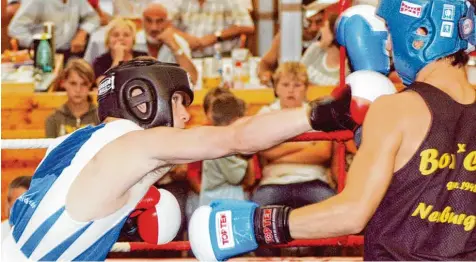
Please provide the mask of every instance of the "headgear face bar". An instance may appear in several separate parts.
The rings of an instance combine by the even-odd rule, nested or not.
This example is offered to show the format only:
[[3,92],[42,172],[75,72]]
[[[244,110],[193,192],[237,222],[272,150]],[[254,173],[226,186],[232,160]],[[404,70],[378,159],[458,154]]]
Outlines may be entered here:
[[[178,92],[182,94],[185,106],[189,106],[193,100],[194,94],[190,87],[190,79],[186,71],[175,64],[163,63],[152,60],[145,59],[143,60],[133,60],[124,63],[106,72],[106,77],[100,82],[98,93],[98,114],[101,122],[107,117],[114,117],[128,119],[136,123],[143,128],[148,128],[160,126],[173,126],[172,96]],[[142,104],[146,107],[144,111],[137,107]],[[139,89],[139,95],[134,96],[133,92]]]

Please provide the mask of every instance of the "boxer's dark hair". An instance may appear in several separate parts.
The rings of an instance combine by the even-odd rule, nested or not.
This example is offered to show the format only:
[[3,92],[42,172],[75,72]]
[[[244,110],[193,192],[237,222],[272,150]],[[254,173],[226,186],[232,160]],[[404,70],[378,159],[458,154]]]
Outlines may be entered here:
[[9,185],[8,188],[8,192],[7,197],[8,201],[11,201],[10,191],[13,189],[18,188],[24,188],[28,190],[30,186],[32,177],[30,176],[18,176],[20,177],[16,177]]

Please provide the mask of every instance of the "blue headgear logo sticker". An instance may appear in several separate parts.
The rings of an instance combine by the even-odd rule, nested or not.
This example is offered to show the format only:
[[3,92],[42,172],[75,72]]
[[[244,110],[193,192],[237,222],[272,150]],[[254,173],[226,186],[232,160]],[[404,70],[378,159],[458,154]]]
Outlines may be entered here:
[[455,6],[453,5],[448,4],[444,4],[442,18],[442,20],[452,21],[454,20],[455,12]]
[[422,6],[417,4],[411,3],[406,1],[402,1],[400,7],[400,13],[417,18],[420,18],[422,13]]
[[453,36],[453,31],[454,23],[452,22],[444,21],[442,24],[441,29],[440,36],[450,38],[454,37]]

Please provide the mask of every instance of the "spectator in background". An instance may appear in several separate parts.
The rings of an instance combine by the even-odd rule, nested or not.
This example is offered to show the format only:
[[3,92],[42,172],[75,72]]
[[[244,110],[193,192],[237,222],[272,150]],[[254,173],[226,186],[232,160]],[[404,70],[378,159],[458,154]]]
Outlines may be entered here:
[[100,123],[97,114],[97,107],[93,104],[89,93],[93,86],[95,79],[93,70],[89,64],[83,59],[72,59],[67,64],[57,81],[58,88],[65,90],[68,98],[67,102],[46,119],[45,125],[46,137],[53,138],[68,134],[79,128],[89,125],[96,125]]
[[[8,0],[7,3],[7,5],[5,11],[7,18],[6,22],[8,23],[6,24],[10,23],[11,20],[14,16],[20,7],[20,0]],[[3,10],[2,11],[3,13]]]
[[136,31],[135,25],[132,21],[122,18],[116,18],[110,22],[108,31],[107,31],[105,39],[105,44],[107,48],[107,52],[96,58],[93,63],[94,73],[97,78],[97,84],[103,78],[103,74],[110,68],[119,65],[120,62],[127,61],[140,56],[147,56],[147,53],[133,50],[133,47],[135,43]]
[[181,5],[178,8],[177,16],[178,24],[178,28],[184,32],[183,35],[190,45],[193,51],[193,57],[210,57],[215,53],[214,44],[221,43],[221,48],[224,53],[229,53],[234,48],[239,47],[239,37],[243,34],[249,35],[254,33],[254,25],[248,10],[242,5],[237,3],[237,0],[229,1],[195,0],[183,0]]
[[[326,9],[339,0],[322,2],[318,0],[316,1],[303,1],[304,12],[303,13],[304,17],[302,35],[303,46],[302,49],[303,53],[320,38],[321,29],[325,24],[328,13]],[[262,58],[258,66],[258,74],[261,84],[271,87],[273,86],[272,79],[273,72],[275,71],[279,64],[281,38],[281,34],[278,32],[273,39],[271,46],[267,53]]]
[[[320,30],[320,40],[312,44],[306,50],[300,62],[307,66],[307,70],[309,75],[309,80],[312,85],[325,86],[334,86],[338,85],[340,78],[340,46],[336,39],[334,29],[338,14],[331,14],[327,20],[324,23]],[[349,68],[346,62],[346,74],[349,74]]]
[[33,0],[24,1],[9,25],[8,29],[10,37],[16,38],[19,42],[20,47],[25,48],[29,48],[33,41],[33,35],[39,33],[43,32],[43,22],[49,21],[55,23],[55,43],[57,53],[63,53],[67,62],[70,56],[77,56],[82,57],[88,40],[88,35],[98,28],[100,24],[99,16],[89,3],[85,0],[71,0],[55,1]]
[[[235,155],[212,160],[204,160],[202,163],[202,175],[201,184],[199,205],[208,205],[212,201],[216,199],[235,199],[242,200],[249,199],[244,190],[250,188],[254,183],[254,173],[251,169],[253,166],[248,158],[242,156]],[[225,92],[221,92],[221,94],[213,97],[207,95],[205,99],[209,101],[207,103],[206,115],[210,118],[209,121],[215,126],[226,126],[231,124],[245,115],[245,106],[244,101],[235,97],[232,93]],[[210,91],[215,94],[220,92]]]
[[[29,189],[31,181],[31,176],[20,176],[11,181],[8,187],[7,192],[7,200],[4,206],[7,217],[9,217],[10,211],[15,201],[25,192]],[[8,219],[1,223],[1,238],[2,242],[10,233],[11,227]]]
[[206,94],[204,98],[203,105],[203,107],[207,122],[208,123],[204,123],[208,125],[213,125],[213,122],[211,112],[211,106],[214,99],[219,96],[226,94],[233,95],[233,93],[228,88],[224,88],[216,87],[218,88],[213,88],[209,90]]
[[100,19],[100,25],[103,26],[107,25],[110,21],[111,19],[110,15],[103,11],[100,6],[99,4],[99,0],[88,0],[88,1],[93,8],[97,13]]
[[112,0],[113,11],[113,15],[117,17],[131,18],[140,17],[147,6],[152,3],[158,1],[156,0]]
[[145,9],[143,13],[143,23],[147,46],[147,50],[150,56],[156,57],[160,62],[177,63],[190,74],[192,82],[195,84],[198,77],[197,71],[191,59],[191,53],[190,48],[186,40],[180,36],[181,33],[173,26],[168,14],[167,10],[161,3],[150,3]]
[[[322,201],[334,195],[335,191],[329,186],[328,169],[331,160],[332,146],[331,141],[315,141],[311,142],[287,142],[259,153],[262,160],[262,178],[259,182],[258,186],[251,199],[260,205],[285,205],[295,208]],[[308,75],[305,65],[298,62],[287,62],[280,65],[274,75],[275,91],[278,100],[270,105],[262,108],[259,113],[269,112],[289,108],[308,106],[306,100],[306,94],[308,86]],[[280,250],[261,249],[256,251],[257,255],[274,256],[280,256]]]

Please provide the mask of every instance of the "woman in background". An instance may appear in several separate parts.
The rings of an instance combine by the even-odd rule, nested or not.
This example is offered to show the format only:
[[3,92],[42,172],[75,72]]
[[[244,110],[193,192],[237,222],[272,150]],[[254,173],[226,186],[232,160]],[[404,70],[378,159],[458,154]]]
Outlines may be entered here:
[[127,61],[140,56],[147,56],[147,53],[133,50],[135,44],[136,34],[136,26],[132,21],[122,18],[116,18],[110,22],[108,26],[109,28],[106,34],[105,44],[108,51],[95,59],[93,63],[94,72],[97,78],[97,84],[103,78],[103,74],[110,68],[119,65],[120,62]]

